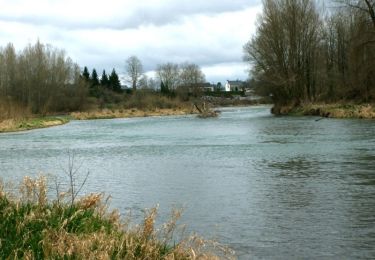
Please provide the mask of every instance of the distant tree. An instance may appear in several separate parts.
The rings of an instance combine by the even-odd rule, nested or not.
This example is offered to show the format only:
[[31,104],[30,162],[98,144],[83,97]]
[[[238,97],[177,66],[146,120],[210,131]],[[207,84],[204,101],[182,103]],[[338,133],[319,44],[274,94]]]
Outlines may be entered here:
[[167,88],[163,82],[162,80],[160,83],[160,92],[163,94],[168,94],[169,92],[168,86]]
[[138,87],[142,89],[146,89],[150,88],[149,83],[149,79],[147,75],[143,75],[139,80],[138,85],[140,86]]
[[222,83],[220,82],[218,82],[216,86],[216,91],[221,91],[222,89]]
[[101,77],[100,84],[104,87],[108,88],[109,86],[109,79],[104,69]]
[[91,80],[92,86],[96,86],[100,84],[99,83],[98,75],[95,69],[93,69],[90,80]]
[[198,96],[201,95],[202,91],[202,86],[204,82],[205,84],[205,76],[204,74],[198,65],[191,63],[184,63],[180,65],[180,78],[179,87],[181,92],[181,88],[185,88],[186,89],[182,92],[186,91],[193,94],[194,96]]
[[143,67],[141,61],[135,56],[130,56],[126,61],[126,71],[128,79],[128,80],[131,84],[134,91],[138,88],[137,87],[138,82],[142,76],[143,71]]
[[166,63],[164,64],[158,65],[157,70],[157,75],[160,81],[163,85],[166,90],[170,91],[174,91],[179,84],[180,80],[180,73],[178,64],[170,63]]
[[[20,107],[21,114],[25,111],[40,114],[46,114],[50,112],[65,111],[70,111],[78,109],[84,105],[87,94],[87,84],[83,78],[79,66],[66,56],[64,51],[56,49],[49,45],[44,45],[38,40],[34,45],[30,44],[17,54],[12,44],[8,44],[5,48],[0,48],[0,107],[4,103]],[[13,116],[10,110],[0,114],[0,118],[3,117]]]
[[118,76],[115,70],[116,69],[113,69],[109,77],[109,85],[112,90],[116,92],[120,92],[122,91],[121,88],[121,84]]
[[180,84],[186,86],[197,85],[205,82],[205,76],[204,74],[198,65],[191,63],[184,63],[180,65],[180,71],[181,69],[180,76]]
[[90,79],[90,74],[87,67],[85,66],[82,74],[83,78],[88,82]]

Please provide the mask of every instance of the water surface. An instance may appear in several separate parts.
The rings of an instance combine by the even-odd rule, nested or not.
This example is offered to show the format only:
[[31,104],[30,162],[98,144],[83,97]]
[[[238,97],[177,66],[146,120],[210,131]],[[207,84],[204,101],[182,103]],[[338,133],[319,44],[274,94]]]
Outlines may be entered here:
[[131,210],[136,219],[140,218],[142,209],[160,204],[160,221],[166,220],[171,207],[184,207],[183,221],[191,229],[208,238],[213,238],[234,248],[240,259],[257,258],[326,258],[331,259],[375,257],[375,122],[368,120],[354,120],[324,119],[316,122],[317,117],[275,117],[269,114],[269,107],[225,108],[220,117],[204,120],[189,116],[140,118],[84,121],[75,121],[63,126],[20,133],[0,134],[0,167],[1,177],[6,180],[19,180],[25,175],[36,175],[40,172],[62,175],[63,169],[67,169],[68,151],[73,151],[81,172],[90,171],[90,178],[85,191],[103,191],[112,195],[112,206],[119,208],[123,213]]

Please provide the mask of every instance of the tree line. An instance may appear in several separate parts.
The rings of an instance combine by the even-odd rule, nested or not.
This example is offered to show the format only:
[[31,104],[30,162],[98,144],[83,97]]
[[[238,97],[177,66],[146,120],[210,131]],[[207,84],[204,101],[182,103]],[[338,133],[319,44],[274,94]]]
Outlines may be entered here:
[[6,106],[18,106],[25,107],[33,113],[44,114],[51,112],[79,110],[85,102],[87,95],[87,86],[81,79],[80,70],[79,66],[66,56],[64,51],[52,47],[48,45],[43,45],[38,41],[33,45],[30,44],[17,54],[14,47],[11,43],[4,48],[0,48],[0,102]]
[[258,18],[256,35],[244,45],[245,60],[252,65],[251,74],[260,92],[272,96],[276,104],[293,104],[298,105],[304,102],[324,101],[331,102],[342,100],[348,100],[362,102],[369,102],[375,100],[375,0],[348,0],[324,1],[325,6],[314,0],[263,0],[263,14]]
[[83,70],[66,55],[64,51],[38,41],[34,44],[30,44],[18,53],[12,43],[0,48],[0,110],[1,118],[12,118],[9,111],[15,108],[22,108],[20,113],[45,114],[51,113],[77,111],[99,105],[120,103],[129,100],[129,95],[140,89],[148,89],[153,92],[158,92],[170,98],[179,97],[186,101],[192,93],[197,94],[205,80],[205,76],[198,65],[191,63],[176,64],[168,62],[157,66],[155,78],[148,77],[143,71],[142,62],[135,56],[130,56],[125,62],[125,78],[131,87],[124,93],[119,76],[114,68],[109,75],[104,69],[100,77],[94,67],[90,73],[88,67],[84,66]]
[[[200,67],[196,64],[187,62],[179,64],[169,62],[157,65],[156,72],[156,78],[148,77],[143,71],[143,66],[141,61],[135,56],[130,56],[125,62],[125,80],[131,85],[128,89],[127,87],[128,93],[137,91],[137,89],[145,89],[159,91],[163,94],[171,96],[180,95],[188,93],[196,94],[205,82],[205,76]],[[89,95],[99,98],[103,95],[103,90],[110,90],[121,94],[125,89],[122,89],[118,74],[116,72],[114,68],[108,77],[104,69],[100,78],[95,68],[94,68],[90,74],[87,67],[85,66],[82,73],[82,78],[87,82],[90,87]]]
[[102,94],[102,92],[104,89],[120,93],[122,92],[121,85],[118,74],[116,72],[114,68],[109,76],[106,72],[107,71],[103,70],[100,80],[95,67],[92,71],[90,75],[88,68],[85,66],[82,73],[82,79],[88,84],[89,88],[89,93],[91,96],[99,98]]

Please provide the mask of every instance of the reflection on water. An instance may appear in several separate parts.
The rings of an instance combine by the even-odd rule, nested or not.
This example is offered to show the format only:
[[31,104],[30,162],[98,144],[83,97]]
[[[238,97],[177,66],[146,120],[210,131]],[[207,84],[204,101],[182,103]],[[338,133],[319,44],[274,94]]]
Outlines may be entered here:
[[219,118],[203,120],[191,116],[183,117],[164,117],[85,121],[75,121],[63,126],[21,133],[0,135],[0,176],[10,181],[20,179],[25,175],[34,175],[40,172],[61,174],[61,169],[67,159],[67,149],[74,150],[82,166],[82,171],[90,170],[91,177],[85,191],[103,191],[113,196],[112,205],[119,208],[124,213],[130,210],[136,218],[141,219],[142,209],[160,204],[160,221],[166,220],[172,206],[185,207],[182,222],[187,224],[189,229],[228,244],[236,250],[240,259],[259,258],[279,258],[283,259],[318,258],[375,258],[375,122],[366,120],[341,120],[329,119],[316,121],[314,117],[291,118],[270,116],[268,107],[225,108]]

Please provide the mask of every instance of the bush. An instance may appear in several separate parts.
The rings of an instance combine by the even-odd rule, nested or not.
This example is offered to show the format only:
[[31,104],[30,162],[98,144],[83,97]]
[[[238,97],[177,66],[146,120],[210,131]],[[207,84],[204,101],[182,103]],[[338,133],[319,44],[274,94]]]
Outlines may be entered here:
[[157,207],[146,211],[143,223],[139,226],[131,227],[120,219],[120,215],[116,210],[109,213],[107,204],[103,202],[103,194],[92,194],[73,201],[73,203],[69,202],[70,193],[60,193],[55,201],[47,200],[46,178],[42,177],[35,179],[25,177],[20,187],[20,196],[15,196],[4,192],[4,187],[0,182],[0,259],[7,259],[25,258],[30,259],[110,259],[216,259],[220,256],[232,258],[234,253],[214,244],[220,250],[218,255],[213,254],[213,243],[209,243],[195,236],[183,240],[175,241],[173,235],[176,230],[176,223],[180,216],[180,211],[173,211],[171,220],[162,226],[164,227],[157,232],[154,225],[157,212]]

